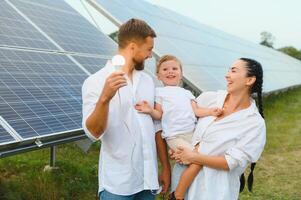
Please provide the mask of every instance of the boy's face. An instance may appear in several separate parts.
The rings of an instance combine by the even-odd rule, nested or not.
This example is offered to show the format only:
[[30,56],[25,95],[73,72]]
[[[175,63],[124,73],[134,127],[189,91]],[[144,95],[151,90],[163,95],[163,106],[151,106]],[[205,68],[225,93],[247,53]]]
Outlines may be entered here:
[[177,61],[173,60],[169,60],[162,63],[157,74],[158,79],[162,81],[165,86],[177,86],[179,85],[182,78],[182,71],[180,65]]

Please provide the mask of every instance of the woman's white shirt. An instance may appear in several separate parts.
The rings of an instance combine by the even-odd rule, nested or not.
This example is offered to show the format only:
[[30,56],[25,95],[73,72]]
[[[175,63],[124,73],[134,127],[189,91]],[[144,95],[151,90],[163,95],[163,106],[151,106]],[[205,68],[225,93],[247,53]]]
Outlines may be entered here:
[[[256,106],[255,101],[251,98],[251,105],[247,108],[231,114],[222,119],[215,121],[215,117],[211,116],[199,118],[194,135],[193,140],[193,144],[200,143],[199,152],[206,155],[217,156],[225,156],[230,170],[227,171],[215,169],[204,166],[195,179],[190,188],[188,194],[188,199],[193,200],[203,200],[207,199],[222,200],[227,200],[238,199],[240,183],[239,177],[245,170],[248,164],[252,162],[256,162],[259,158],[264,148],[266,140],[266,131],[265,122],[259,113]],[[204,107],[217,107],[222,108],[227,95],[227,91],[220,91],[216,92],[206,92],[201,94],[197,99],[198,105]]]

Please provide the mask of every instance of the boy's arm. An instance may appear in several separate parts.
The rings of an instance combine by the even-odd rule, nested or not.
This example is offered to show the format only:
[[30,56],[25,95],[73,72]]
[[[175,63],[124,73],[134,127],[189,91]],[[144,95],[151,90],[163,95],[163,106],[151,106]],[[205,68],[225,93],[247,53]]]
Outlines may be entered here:
[[155,103],[155,108],[153,108],[153,107],[149,105],[147,101],[143,101],[141,102],[140,102],[135,105],[135,109],[142,113],[143,113],[151,115],[152,118],[156,120],[160,120],[162,116],[162,112],[163,113],[161,105],[157,103]]
[[155,103],[155,107],[156,108],[152,109],[152,113],[149,115],[151,115],[153,119],[157,120],[161,120],[163,112],[162,109],[161,105],[157,103]]
[[194,113],[197,117],[215,116],[218,116],[222,114],[222,109],[218,108],[211,108],[199,107],[195,101],[193,100],[192,99],[191,103]]
[[211,115],[211,109],[209,108],[202,107],[198,107],[196,102],[193,100],[192,99],[191,103],[194,113],[197,117],[203,117]]

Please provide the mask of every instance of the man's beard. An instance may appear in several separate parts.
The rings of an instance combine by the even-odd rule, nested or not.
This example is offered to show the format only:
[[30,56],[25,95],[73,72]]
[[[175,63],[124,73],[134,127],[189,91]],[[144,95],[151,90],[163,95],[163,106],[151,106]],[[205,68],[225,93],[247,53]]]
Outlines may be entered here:
[[144,70],[144,60],[142,61],[137,61],[134,57],[133,59],[134,65],[134,69],[138,71]]

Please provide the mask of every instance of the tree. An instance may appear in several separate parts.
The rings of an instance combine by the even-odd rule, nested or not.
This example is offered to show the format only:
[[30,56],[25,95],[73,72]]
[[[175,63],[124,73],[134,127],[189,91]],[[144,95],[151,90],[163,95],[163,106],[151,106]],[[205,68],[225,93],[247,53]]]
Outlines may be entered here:
[[260,33],[261,37],[261,41],[260,44],[268,47],[273,48],[273,44],[275,40],[275,37],[270,33],[266,31],[264,31]]
[[301,50],[298,51],[297,49],[291,46],[287,46],[289,47],[284,47],[277,49],[280,51],[284,53],[297,59],[301,60]]
[[113,32],[110,34],[109,35],[110,38],[117,42],[118,42],[118,31],[114,31],[116,32]]

